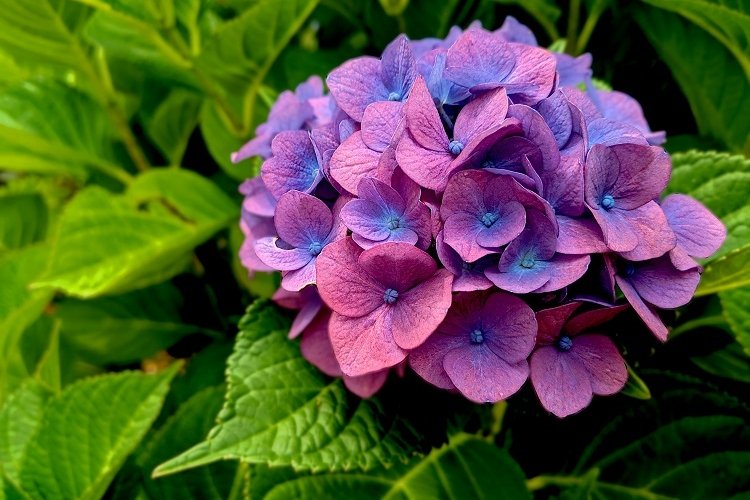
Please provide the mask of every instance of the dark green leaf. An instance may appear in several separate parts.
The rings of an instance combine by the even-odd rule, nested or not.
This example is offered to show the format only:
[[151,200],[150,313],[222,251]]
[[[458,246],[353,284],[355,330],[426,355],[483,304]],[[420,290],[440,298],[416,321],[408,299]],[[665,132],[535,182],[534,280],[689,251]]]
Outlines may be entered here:
[[[750,357],[750,285],[744,287],[722,292],[719,295],[724,311],[724,315],[728,322],[737,340],[742,346],[746,354]],[[745,358],[746,368],[749,360]],[[744,268],[749,270],[750,266]]]
[[[690,360],[703,370],[714,375],[744,382],[750,384],[750,358],[748,354],[743,351],[739,343],[731,341],[728,345],[710,353],[691,357]],[[748,344],[748,338],[744,341]]]
[[166,98],[162,100],[154,111],[144,118],[144,127],[150,139],[157,145],[159,149],[172,165],[179,165],[181,161],[191,135],[198,123],[202,100],[198,94],[182,89],[175,89],[168,94]]
[[34,193],[0,196],[0,250],[18,248],[43,240],[47,233],[48,212],[45,202],[41,195]]
[[636,399],[647,400],[651,398],[651,393],[648,387],[641,377],[628,365],[627,367],[628,373],[628,379],[626,385],[622,390],[622,394]]

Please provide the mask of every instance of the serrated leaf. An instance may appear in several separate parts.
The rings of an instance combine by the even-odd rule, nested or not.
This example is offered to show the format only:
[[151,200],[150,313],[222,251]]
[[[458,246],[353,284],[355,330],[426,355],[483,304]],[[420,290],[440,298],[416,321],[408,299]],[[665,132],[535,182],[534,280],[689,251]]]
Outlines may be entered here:
[[677,13],[703,29],[724,45],[739,62],[743,68],[748,79],[750,80],[750,4],[742,0],[644,0],[645,2],[660,8]]
[[701,281],[696,292],[696,296],[702,296],[734,289],[742,287],[750,284],[750,245],[749,245],[730,252],[722,257],[713,261],[706,268],[701,278]]
[[27,194],[15,194],[0,196],[0,251],[7,249],[17,249],[44,239],[47,231],[48,211],[44,199],[37,192]]
[[308,499],[326,498],[331,499],[380,499],[463,498],[486,499],[496,498],[519,499],[532,498],[526,488],[524,473],[506,451],[479,439],[465,435],[459,435],[452,442],[422,458],[387,469],[378,469],[362,473],[336,473],[278,479],[265,491],[258,491],[254,484],[255,476],[251,481],[251,496],[268,500],[280,500],[289,498]]
[[179,291],[169,282],[124,294],[87,300],[67,299],[56,304],[55,317],[62,321],[62,340],[80,356],[90,362],[101,365],[130,363],[140,361],[172,345],[185,335],[199,331],[198,327],[186,324],[180,318],[179,309],[183,302]]
[[298,345],[287,338],[289,322],[274,309],[261,302],[251,306],[240,324],[240,332],[227,368],[227,393],[224,407],[218,417],[216,426],[205,441],[159,466],[154,473],[158,476],[174,473],[223,459],[240,459],[247,462],[274,465],[290,465],[300,469],[318,470],[322,469],[335,470],[357,468],[369,468],[402,460],[415,451],[415,446],[426,444],[408,420],[399,416],[397,408],[390,408],[380,399],[360,400],[347,391],[340,380],[329,380],[302,357]]
[[732,54],[720,43],[702,29],[677,15],[652,7],[643,7],[636,11],[635,18],[658,53],[668,66],[687,98],[697,122],[700,134],[713,137],[725,144],[731,151],[750,153],[750,95],[747,91],[748,77]]
[[53,174],[66,174],[70,176],[84,177],[88,169],[97,169],[110,176],[123,180],[129,177],[116,163],[114,149],[114,131],[106,113],[93,98],[77,89],[56,80],[42,79],[21,83],[0,93],[0,163],[7,170]]
[[214,418],[221,408],[223,399],[223,387],[211,387],[198,392],[182,405],[149,440],[146,446],[135,456],[135,462],[139,469],[141,487],[146,498],[161,499],[169,498],[190,499],[214,499],[218,500],[229,498],[239,466],[239,462],[224,462],[213,464],[188,472],[158,479],[151,479],[152,470],[160,463],[199,441],[201,436],[206,435],[214,424]]
[[139,176],[125,195],[117,196],[97,187],[90,187],[80,192],[66,208],[60,220],[48,266],[43,276],[37,280],[36,285],[59,288],[70,295],[86,298],[109,293],[120,293],[160,282],[180,272],[188,261],[194,247],[205,241],[235,218],[237,209],[232,201],[212,183],[192,172],[172,169],[158,169]]
[[[743,348],[746,355],[750,356],[750,286],[746,286],[742,288],[738,288],[720,293],[719,295],[724,311],[724,315],[728,322],[738,342]],[[744,361],[748,364],[748,359]]]
[[198,94],[182,89],[173,89],[152,113],[145,117],[143,122],[147,134],[172,165],[179,165],[181,161],[191,135],[198,123],[202,100]]
[[58,498],[99,499],[131,451],[135,448],[158,414],[170,383],[180,365],[175,365],[160,375],[148,375],[134,372],[114,374],[87,379],[70,386],[59,396],[50,400],[45,408],[41,424],[30,444],[21,469],[21,487],[35,497]]
[[50,394],[40,385],[32,381],[29,381],[20,387],[11,395],[0,409],[0,473],[17,483],[20,479],[19,475],[20,467],[31,439],[41,422],[45,402]]
[[[691,357],[690,360],[696,365],[705,371],[714,375],[731,379],[747,383],[750,383],[750,353],[743,352],[742,346],[737,342],[732,341],[724,347],[709,353]],[[746,332],[745,344],[750,352],[750,331]]]
[[750,160],[743,156],[722,152],[693,150],[672,155],[672,162],[673,168],[671,177],[666,192],[691,193],[710,180],[731,172],[750,172]]

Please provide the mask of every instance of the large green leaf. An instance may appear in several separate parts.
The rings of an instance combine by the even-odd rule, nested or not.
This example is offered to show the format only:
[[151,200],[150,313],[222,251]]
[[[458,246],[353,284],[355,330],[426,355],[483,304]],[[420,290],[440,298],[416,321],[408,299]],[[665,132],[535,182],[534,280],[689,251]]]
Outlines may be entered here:
[[62,340],[84,359],[100,365],[130,363],[140,361],[172,345],[185,335],[199,331],[198,327],[186,324],[180,318],[179,309],[182,305],[182,297],[175,287],[167,283],[120,295],[89,300],[67,299],[56,304],[55,316],[62,320]]
[[48,392],[35,382],[27,382],[14,392],[0,409],[0,472],[7,478],[16,482],[20,481],[19,472],[30,442],[41,422],[45,402],[48,396]]
[[329,380],[302,357],[298,345],[287,338],[289,322],[274,309],[260,302],[250,307],[240,324],[240,333],[236,341],[235,350],[228,362],[227,377],[228,388],[224,407],[218,417],[218,422],[205,441],[156,468],[156,475],[165,475],[224,459],[239,459],[252,463],[275,465],[291,465],[296,468],[316,470],[337,470],[355,468],[371,468],[381,464],[390,464],[411,454],[417,445],[428,445],[408,421],[398,414],[398,408],[390,407],[380,399],[360,400],[349,393],[340,380]]
[[29,284],[38,276],[48,257],[48,248],[43,246],[32,246],[0,257],[0,326],[0,402],[15,379],[9,376],[9,372],[15,365],[10,361],[19,355],[18,344],[24,330],[37,320],[52,297],[53,291],[49,289],[29,290]]
[[40,241],[46,236],[48,219],[48,211],[42,196],[36,193],[20,194],[0,196],[0,251],[11,248],[19,248]]
[[69,387],[59,396],[50,400],[44,410],[42,421],[27,450],[20,472],[22,488],[36,498],[99,499],[127,457],[138,444],[159,412],[170,383],[179,365],[175,366],[159,375],[148,375],[134,372],[109,375],[86,379]]
[[377,469],[366,472],[325,474],[286,478],[258,491],[255,482],[264,487],[262,473],[274,473],[260,468],[261,477],[251,479],[251,496],[268,500],[293,498],[302,499],[408,499],[443,498],[452,499],[485,499],[504,498],[516,500],[531,498],[526,486],[522,470],[506,451],[477,438],[462,434],[453,439],[449,444],[433,451],[426,457],[385,469]]
[[702,29],[677,15],[652,7],[642,7],[636,11],[636,19],[664,62],[669,66],[677,82],[687,97],[701,133],[715,138],[723,143],[732,151],[750,153],[750,94],[747,90],[749,80],[739,63],[725,47]]
[[93,98],[79,90],[56,80],[43,79],[23,82],[0,93],[0,165],[9,170],[72,175],[82,177],[88,169],[96,169],[116,178],[127,181],[129,176],[117,164],[114,149],[114,130],[106,113]]
[[160,282],[176,274],[184,268],[194,247],[205,241],[235,218],[237,209],[232,201],[217,187],[201,176],[188,171],[172,169],[158,169],[139,176],[124,196],[116,196],[98,187],[90,187],[80,192],[67,207],[61,218],[47,269],[36,284],[56,287],[74,296],[87,297],[127,291]]
[[[750,286],[747,286],[723,292],[719,294],[724,311],[724,315],[737,339],[744,349],[745,355],[750,356]],[[750,359],[745,358],[745,363],[750,365]],[[750,270],[750,265],[745,268]]]
[[750,284],[750,245],[732,251],[708,265],[702,277],[701,282],[695,294],[701,296],[726,291],[745,286]]
[[172,165],[179,165],[181,161],[191,135],[198,123],[202,101],[201,96],[193,92],[181,89],[174,89],[165,97],[153,111],[144,117],[144,127],[150,139],[157,145],[159,149]]
[[748,79],[750,79],[750,3],[743,0],[643,0],[651,5],[677,13],[689,20],[709,33],[726,47],[738,61],[744,70]]

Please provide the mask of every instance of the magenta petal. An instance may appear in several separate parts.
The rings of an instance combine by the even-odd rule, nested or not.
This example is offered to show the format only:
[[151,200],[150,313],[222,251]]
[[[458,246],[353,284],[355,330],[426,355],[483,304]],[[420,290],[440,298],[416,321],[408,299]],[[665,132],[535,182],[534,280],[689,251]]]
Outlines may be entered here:
[[[437,267],[433,259],[424,251],[406,243],[392,243],[388,242],[365,251],[359,256],[358,263],[361,268],[380,283],[383,291],[388,288],[396,290],[399,294],[403,294],[423,282],[435,273]],[[345,272],[342,270],[332,270],[332,272]]]
[[[288,337],[293,339],[300,335],[315,319],[322,307],[322,301],[316,291],[305,295],[309,295],[303,303],[291,326]],[[314,290],[314,287],[304,289],[307,290]]]
[[348,202],[343,208],[340,215],[346,226],[356,234],[372,241],[382,241],[387,239],[391,233],[384,221],[384,216],[382,208],[367,200],[356,199]]
[[554,291],[559,290],[575,282],[583,276],[588,269],[591,260],[589,255],[571,255],[557,254],[548,262],[551,278],[544,285],[535,291],[537,293]]
[[593,394],[588,371],[581,361],[568,353],[558,351],[556,347],[550,346],[543,346],[533,353],[530,362],[532,384],[543,407],[548,411],[561,418],[578,412],[590,404]]
[[628,308],[627,304],[618,306],[599,308],[582,313],[569,320],[564,326],[563,331],[570,335],[576,335],[580,333],[602,325],[608,322]]
[[424,149],[432,151],[448,153],[448,145],[449,141],[432,98],[422,77],[417,77],[405,107],[407,126],[415,142]]
[[484,210],[484,195],[485,187],[492,175],[485,172],[469,170],[464,172],[461,172],[452,177],[445,189],[440,210],[441,217],[445,220],[457,213],[478,214]]
[[363,399],[369,398],[376,394],[384,385],[387,379],[389,371],[387,368],[379,371],[359,376],[351,377],[345,375],[343,378],[345,386],[352,392]]
[[304,266],[298,269],[284,272],[281,284],[281,286],[291,291],[301,291],[305,286],[316,284],[316,263],[314,258]]
[[482,309],[482,328],[487,334],[486,342],[494,354],[511,364],[525,361],[534,349],[537,330],[537,323],[533,310],[520,299],[511,295],[496,292],[487,299]]
[[592,209],[591,212],[602,231],[603,236],[607,246],[611,250],[617,252],[625,252],[633,250],[639,243],[638,236],[633,230],[632,225],[628,217],[628,211],[620,210],[616,208],[609,211],[601,209]]
[[556,341],[560,334],[564,326],[572,314],[580,307],[581,303],[577,302],[573,302],[548,309],[543,309],[536,313],[536,320],[538,324],[537,343],[541,345],[549,345]]
[[676,238],[661,207],[657,203],[652,201],[637,209],[628,212],[628,217],[631,227],[638,238],[638,243],[633,250],[621,253],[622,258],[632,261],[639,261],[657,258],[665,254],[674,248],[676,244]]
[[443,360],[447,352],[453,349],[465,344],[465,340],[457,335],[448,335],[438,331],[433,334],[421,345],[409,354],[409,363],[413,370],[421,377],[428,382],[440,388],[449,390],[455,388],[443,367]]
[[573,347],[569,353],[578,357],[589,372],[591,387],[594,394],[599,395],[609,395],[614,394],[622,390],[628,378],[627,368],[623,359],[612,340],[602,335],[580,335],[573,340]]
[[454,249],[445,243],[444,238],[444,234],[442,231],[437,235],[436,242],[436,250],[441,263],[454,275],[453,288],[453,292],[465,291],[486,290],[492,286],[492,282],[488,280],[484,274],[484,270],[491,265],[497,265],[497,261],[490,257],[481,260],[472,265],[465,262]]
[[366,107],[373,102],[387,100],[388,96],[388,91],[382,81],[380,73],[381,69],[381,61],[373,57],[363,56],[346,62],[331,72],[327,78],[326,82],[339,107],[357,121],[361,121]]
[[726,229],[723,223],[699,202],[689,196],[678,194],[674,194],[665,198],[662,203],[662,207],[665,213],[669,223],[677,238],[677,243],[688,255],[698,258],[708,258],[720,248],[726,238]]
[[606,244],[601,230],[595,221],[590,219],[578,219],[559,215],[557,218],[559,229],[559,233],[557,241],[557,252],[565,254],[575,255],[579,255],[595,253],[605,253],[609,250]]
[[459,213],[450,216],[444,223],[443,231],[445,243],[453,248],[465,262],[474,262],[483,256],[498,252],[500,248],[485,248],[478,243],[478,237],[484,228],[484,225],[478,220],[476,216],[464,213]]
[[303,333],[300,345],[301,352],[304,358],[328,376],[335,377],[341,377],[343,374],[337,360],[336,360],[329,336],[328,325],[331,317],[330,313],[325,313],[320,315]]
[[657,314],[654,309],[643,301],[636,290],[627,280],[617,276],[616,281],[623,294],[638,315],[653,334],[662,342],[666,342],[668,334],[668,330]]
[[410,132],[401,137],[396,150],[396,159],[399,165],[409,177],[422,187],[438,191],[444,190],[454,166],[453,157],[450,152],[429,150],[417,143]]
[[403,119],[403,103],[399,101],[384,101],[370,104],[365,111],[362,123],[362,138],[364,143],[371,149],[382,152],[389,146],[393,144],[398,132],[401,127]]
[[281,239],[285,242],[295,247],[307,247],[312,243],[322,243],[329,235],[333,226],[333,218],[330,210],[323,201],[310,195],[296,191],[290,191],[279,198],[274,219],[275,226]]
[[454,138],[466,146],[472,141],[479,141],[492,131],[503,125],[508,107],[508,98],[504,89],[500,88],[483,94],[467,104],[459,113],[454,126]]
[[635,272],[627,278],[643,299],[656,307],[669,309],[685,305],[692,299],[700,279],[700,272],[696,269],[681,271],[675,269],[668,257],[665,257],[645,262],[636,266]]
[[354,318],[346,317],[334,312],[329,325],[330,337],[334,352],[344,374],[350,376],[359,376],[385,369],[396,365],[406,358],[407,352],[399,347],[395,342],[392,335],[390,308],[380,307],[363,316]]
[[381,153],[368,148],[363,141],[361,132],[355,132],[337,148],[330,160],[330,174],[332,178],[350,193],[357,194],[357,188],[361,180],[367,177],[373,177],[377,171]]
[[336,312],[351,316],[361,316],[372,312],[383,304],[383,297],[384,287],[361,268],[357,259],[363,251],[348,237],[326,246],[316,260],[316,264],[319,271],[317,283],[319,292],[324,302]]
[[413,349],[421,345],[438,326],[445,317],[451,304],[452,297],[451,293],[453,276],[446,269],[441,269],[425,281],[399,296],[393,307],[392,319],[393,337],[397,344],[404,349]]
[[473,345],[469,344],[449,351],[445,356],[443,362],[444,369],[455,386],[467,399],[479,403],[496,402],[507,398],[517,392],[527,379],[529,374],[528,364],[525,360],[514,364],[509,364],[497,356],[487,344]]
[[282,249],[277,246],[278,238],[272,237],[266,237],[256,241],[254,246],[255,252],[259,259],[265,264],[276,270],[285,271],[289,271],[299,269],[303,267],[314,258],[307,249],[296,248],[290,249]]
[[521,204],[515,202],[511,202],[497,208],[493,212],[498,215],[498,219],[489,227],[482,228],[476,239],[478,244],[484,247],[499,247],[505,245],[522,233],[526,223],[526,211]]
[[515,103],[533,105],[549,95],[553,89],[555,79],[556,61],[553,55],[547,49],[516,43],[510,44],[515,55],[515,66],[505,82],[506,88]]

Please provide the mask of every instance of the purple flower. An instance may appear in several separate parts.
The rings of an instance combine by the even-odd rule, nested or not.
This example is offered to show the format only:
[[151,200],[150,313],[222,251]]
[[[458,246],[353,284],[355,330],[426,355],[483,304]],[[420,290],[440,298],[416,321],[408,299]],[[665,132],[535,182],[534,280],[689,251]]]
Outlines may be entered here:
[[364,113],[361,131],[354,131],[336,150],[331,158],[330,165],[330,174],[337,184],[350,193],[356,194],[360,181],[366,178],[376,177],[384,181],[389,180],[392,170],[383,157],[385,152],[394,147],[403,131],[403,125],[402,102],[385,102],[375,103],[367,107]]
[[533,348],[537,326],[533,311],[520,299],[510,295],[499,293],[489,295],[483,292],[458,294],[445,319],[425,343],[410,354],[409,361],[414,371],[427,381],[441,388],[458,390],[467,398],[477,403],[496,402],[507,398],[519,390],[528,377],[529,370],[527,359]]
[[507,16],[500,28],[493,32],[498,35],[507,42],[514,42],[534,46],[538,45],[536,38],[531,30],[526,26],[521,23],[513,16]]
[[515,199],[515,182],[509,175],[492,176],[491,180],[486,180],[487,174],[470,170],[456,174],[446,187],[440,212],[444,222],[443,231],[445,242],[455,250],[465,262],[473,262],[486,255],[498,252],[499,248],[509,243],[523,231],[526,221],[526,212],[524,206]]
[[453,138],[448,138],[435,105],[423,79],[418,76],[405,107],[407,133],[403,135],[396,148],[396,159],[403,170],[421,186],[438,191],[444,190],[451,174],[469,161],[475,148],[490,135],[502,133],[508,102],[504,89],[499,89],[485,94],[466,105],[458,115],[453,130]]
[[556,253],[556,242],[555,227],[547,215],[530,208],[527,212],[527,224],[522,233],[505,248],[497,268],[489,268],[485,271],[486,275],[498,288],[516,293],[547,292],[558,290],[573,283],[585,274],[590,261],[589,255],[566,255]]
[[287,192],[294,190],[306,193],[311,193],[323,177],[323,171],[321,167],[321,159],[307,131],[289,131],[279,133],[274,139],[271,146],[273,155],[263,163],[261,171],[262,180],[270,192],[278,199]]
[[640,105],[634,98],[622,92],[614,91],[593,90],[595,97],[595,101],[599,110],[605,118],[618,121],[634,127],[643,133],[649,144],[656,145],[662,145],[666,140],[666,135],[664,131],[652,132],[647,122]]
[[667,341],[668,330],[659,317],[654,308],[672,309],[685,305],[692,299],[700,279],[700,273],[698,269],[694,268],[683,271],[677,269],[672,263],[668,255],[656,259],[640,262],[620,261],[614,265],[616,282],[625,297],[639,316],[658,339],[663,342]]
[[386,243],[363,251],[349,237],[328,246],[317,260],[319,292],[325,303],[334,311],[329,326],[332,345],[343,372],[350,376],[358,376],[395,366],[406,358],[407,351],[421,345],[445,317],[452,300],[451,292],[452,276],[446,269],[440,269],[426,252],[406,243]]
[[291,291],[298,291],[307,286],[316,282],[316,258],[328,244],[345,236],[346,228],[322,201],[310,195],[296,191],[290,191],[281,197],[278,202],[274,222],[279,237],[268,237],[259,239],[255,245],[255,251],[262,262],[274,269],[285,272],[282,282],[283,287]]
[[498,255],[489,255],[481,258],[474,262],[467,262],[462,259],[459,254],[444,241],[444,234],[441,230],[436,237],[436,250],[440,261],[454,276],[452,288],[454,292],[464,292],[489,289],[493,284],[485,275],[485,270],[490,267],[497,266],[498,260]]
[[279,288],[274,294],[272,298],[276,304],[285,308],[298,311],[289,331],[289,339],[297,338],[313,321],[320,314],[322,307],[322,301],[315,287],[306,287],[301,290],[296,292],[289,291],[283,288]]
[[432,238],[431,231],[430,211],[428,207],[420,202],[420,187],[399,171],[394,176],[393,187],[372,178],[366,178],[361,181],[358,190],[359,198],[349,201],[341,210],[341,218],[353,233],[353,240],[365,249],[387,242],[403,242],[418,246],[423,249],[428,249]]
[[[604,240],[610,250],[617,252],[627,252],[635,249],[641,242],[648,241],[656,228],[668,237],[669,230],[667,221],[663,211],[654,200],[664,189],[669,179],[671,167],[669,156],[662,148],[628,144],[607,147],[598,144],[592,148],[587,157],[585,168],[585,198],[586,204],[603,232]],[[674,234],[667,241],[673,247],[675,243]]]
[[404,101],[407,97],[417,74],[415,59],[408,39],[402,34],[387,46],[380,59],[368,56],[356,58],[346,62],[331,72],[327,79],[327,84],[338,105],[350,116],[358,121],[362,121],[365,110],[369,104],[381,101]]
[[302,129],[306,124],[315,118],[315,112],[310,102],[311,99],[320,98],[323,94],[323,82],[318,76],[312,76],[306,81],[297,86],[295,92],[287,91],[281,93],[271,109],[267,121],[256,128],[256,136],[242,147],[238,152],[232,154],[231,160],[236,163],[252,156],[260,156],[267,159],[271,154],[271,142],[279,132]]
[[665,198],[661,204],[670,226],[676,237],[676,245],[670,252],[670,258],[673,264],[677,269],[682,271],[697,267],[696,258],[708,258],[718,250],[726,239],[726,228],[720,220],[701,204],[689,196],[678,194],[673,194]]
[[581,304],[575,302],[540,311],[535,315],[539,326],[537,337],[537,347],[530,359],[531,381],[543,407],[560,418],[576,413],[590,404],[593,395],[612,395],[623,389],[628,377],[626,365],[615,344],[606,336],[586,332],[607,322],[623,310],[624,306],[592,310],[568,320]]
[[588,53],[575,57],[569,55],[564,53],[554,53],[557,65],[556,67],[558,75],[558,87],[575,87],[579,85],[590,81],[592,74],[591,66],[592,62],[592,56]]
[[504,41],[502,36],[482,30],[475,29],[464,32],[448,50],[445,74],[447,79],[475,93],[479,93],[502,86],[514,103],[532,105],[550,94],[553,89],[556,63],[550,52],[542,48]]
[[355,394],[363,398],[370,398],[379,391],[386,382],[389,370],[387,369],[359,376],[351,377],[344,374],[334,354],[330,339],[328,326],[330,321],[331,314],[330,310],[325,310],[303,331],[300,345],[301,351],[304,358],[328,376],[342,378],[346,387]]

